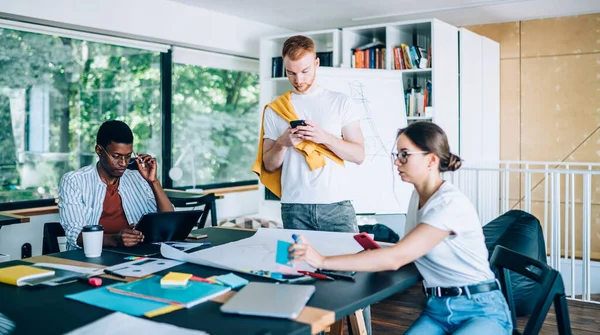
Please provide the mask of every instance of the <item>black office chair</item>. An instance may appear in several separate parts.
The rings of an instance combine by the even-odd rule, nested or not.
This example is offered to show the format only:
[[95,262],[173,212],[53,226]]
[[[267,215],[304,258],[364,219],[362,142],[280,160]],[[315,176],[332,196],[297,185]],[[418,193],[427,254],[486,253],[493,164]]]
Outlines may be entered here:
[[48,222],[44,224],[43,241],[43,247],[42,254],[47,254],[56,253],[60,252],[58,240],[58,237],[66,236],[64,230],[59,222]]
[[[545,264],[516,252],[502,246],[498,245],[495,249],[490,261],[492,265],[496,266],[499,271],[499,278],[503,293],[510,307],[513,325],[513,334],[521,334],[525,335],[538,334],[541,328],[552,303],[554,303],[558,330],[559,334],[571,335],[571,328],[563,280],[559,272]],[[539,298],[528,320],[523,333],[519,332],[516,315],[509,270],[516,272],[531,279],[541,286]]]
[[198,228],[204,228],[206,222],[209,214],[211,215],[211,222],[212,226],[218,226],[216,210],[216,197],[214,193],[204,195],[200,195],[196,193],[178,192],[166,192],[169,199],[175,207],[195,208],[199,206],[204,206],[202,215],[198,223]]

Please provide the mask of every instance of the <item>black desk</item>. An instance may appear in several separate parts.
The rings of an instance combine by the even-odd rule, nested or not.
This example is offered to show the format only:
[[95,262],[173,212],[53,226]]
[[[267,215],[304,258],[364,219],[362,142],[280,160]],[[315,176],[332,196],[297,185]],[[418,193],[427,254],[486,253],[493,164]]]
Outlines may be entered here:
[[[56,287],[32,288],[18,287],[0,284],[0,311],[17,323],[16,334],[57,334],[64,333],[94,321],[113,312],[64,298],[66,294],[76,293],[91,288],[85,284],[75,283]],[[318,289],[306,305],[335,312],[336,320],[348,315],[359,309],[382,300],[415,284],[420,278],[415,266],[411,264],[398,271],[374,273],[361,273],[356,275],[356,282],[338,280],[333,282],[325,281],[317,281],[314,285]],[[203,330],[212,334],[310,334],[312,325],[289,320],[251,317],[222,314],[219,309],[220,303],[209,301],[188,309],[180,310],[153,318],[150,320],[168,323],[183,327]],[[124,262],[124,255],[104,251],[101,257],[94,259],[86,259],[82,251],[71,251],[50,255],[66,259],[109,266]],[[217,228],[207,228],[203,230],[209,237],[202,241],[210,241],[214,246],[251,236],[254,231]],[[228,271],[187,263],[163,272],[174,271],[191,273],[203,277],[228,273]],[[238,274],[252,281],[270,281],[264,278]],[[26,263],[22,261],[0,262],[0,267]],[[108,279],[103,279],[103,284],[114,283]]]

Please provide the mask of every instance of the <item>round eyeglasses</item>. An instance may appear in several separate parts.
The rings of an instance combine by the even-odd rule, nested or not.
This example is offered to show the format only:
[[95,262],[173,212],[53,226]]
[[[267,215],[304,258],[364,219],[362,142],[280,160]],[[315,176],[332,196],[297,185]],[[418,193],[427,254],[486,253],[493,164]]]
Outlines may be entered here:
[[400,163],[405,164],[407,163],[408,159],[409,156],[415,154],[427,154],[430,152],[424,151],[402,151],[400,152],[393,152],[392,151],[391,156],[394,161],[397,159]]
[[134,152],[128,155],[121,155],[117,154],[113,155],[109,154],[103,146],[100,146],[110,159],[118,163],[122,162],[126,162],[128,166],[135,164],[135,162],[138,157],[138,155]]

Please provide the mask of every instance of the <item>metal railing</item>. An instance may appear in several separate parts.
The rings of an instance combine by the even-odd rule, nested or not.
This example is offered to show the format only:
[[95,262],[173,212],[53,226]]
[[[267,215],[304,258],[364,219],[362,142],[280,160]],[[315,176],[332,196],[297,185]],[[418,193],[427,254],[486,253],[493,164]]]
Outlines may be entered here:
[[[463,191],[474,204],[483,224],[512,209],[521,209],[536,216],[541,222],[548,255],[548,264],[562,274],[568,296],[572,299],[591,302],[600,302],[600,163],[541,162],[523,161],[502,161],[475,167],[465,166],[453,173],[449,173],[444,176]],[[597,279],[592,283],[592,274]]]

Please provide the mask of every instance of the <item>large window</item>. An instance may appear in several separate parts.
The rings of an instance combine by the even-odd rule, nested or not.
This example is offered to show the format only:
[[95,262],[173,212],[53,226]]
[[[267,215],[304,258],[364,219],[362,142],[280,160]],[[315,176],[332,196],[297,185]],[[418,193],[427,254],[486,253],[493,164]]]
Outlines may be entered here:
[[255,158],[258,140],[259,110],[258,61],[200,52],[185,52],[176,48],[174,52],[173,78],[172,147],[173,164],[169,174],[175,187],[188,187],[200,185],[217,184],[223,185],[257,179],[250,169]]
[[96,132],[101,123],[110,119],[120,119],[129,124],[135,135],[134,151],[153,154],[161,162],[161,136],[160,53],[57,36],[0,28],[0,203],[51,198],[56,198],[60,178],[64,173],[97,162],[94,150]]

